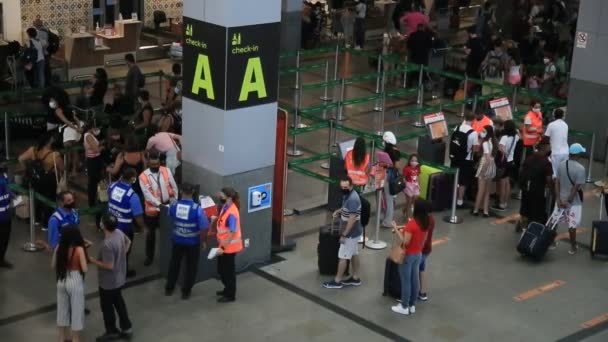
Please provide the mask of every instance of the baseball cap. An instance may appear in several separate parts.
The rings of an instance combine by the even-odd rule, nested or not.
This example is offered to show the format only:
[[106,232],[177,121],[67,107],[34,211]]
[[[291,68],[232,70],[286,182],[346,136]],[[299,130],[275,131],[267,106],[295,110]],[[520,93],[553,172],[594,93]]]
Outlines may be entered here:
[[396,142],[396,137],[393,132],[388,131],[383,134],[383,140],[384,142],[389,144],[396,145],[397,141]]
[[576,144],[572,144],[569,149],[569,153],[572,155],[576,155],[584,153],[586,153],[586,149],[580,144],[578,143],[574,143]]

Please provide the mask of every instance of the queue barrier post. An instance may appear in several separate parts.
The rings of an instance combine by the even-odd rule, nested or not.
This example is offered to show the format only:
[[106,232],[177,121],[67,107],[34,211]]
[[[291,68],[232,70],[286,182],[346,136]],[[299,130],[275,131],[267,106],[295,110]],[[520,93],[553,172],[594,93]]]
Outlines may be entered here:
[[[421,128],[425,127],[425,125],[423,119],[423,113],[421,110],[417,118],[417,119],[418,120],[411,125],[417,128]],[[421,99],[424,95],[424,90],[422,87],[419,91],[419,92]],[[418,109],[421,109],[423,106],[422,101],[417,105]]]
[[24,251],[29,252],[36,252],[40,250],[35,242],[35,193],[30,183],[28,194],[29,198],[29,230],[30,235],[29,241],[25,243],[22,247]]
[[9,126],[10,128],[8,114],[6,111],[4,114],[4,119],[5,139],[5,158],[7,161],[10,160],[10,147],[9,142],[10,144],[9,131]]
[[297,50],[296,57],[296,69],[297,67],[295,78],[295,83],[293,89],[294,89],[298,90],[300,86],[300,73],[299,69],[301,65],[301,51],[299,50]]
[[402,88],[405,89],[407,88],[407,76],[408,70],[407,65],[408,61],[408,57],[406,55],[405,60],[405,66],[403,74],[403,81]]
[[608,174],[608,136],[606,139],[604,148],[605,148],[604,168],[602,176],[602,178],[605,178]]
[[417,102],[418,106],[421,106],[423,102],[423,95],[424,97],[423,90],[424,92],[423,83],[423,65],[420,65],[419,72],[418,87]]
[[477,112],[478,100],[478,94],[475,94],[474,97],[472,106],[472,110],[474,114]]
[[382,94],[381,98],[376,99],[374,108],[372,109],[376,112],[383,112],[384,110],[385,85],[386,81],[385,77],[385,72],[380,73],[378,76],[381,81],[380,82],[380,92],[376,93],[378,94]]
[[[330,119],[329,122],[328,134],[328,138],[327,153],[331,154],[332,144],[333,139],[332,137],[335,133],[335,121],[332,119]],[[330,169],[330,165],[329,162],[325,162],[320,165],[321,168],[326,170]]]
[[346,81],[347,80],[343,79],[341,81],[340,95],[338,111],[337,118],[335,118],[339,121],[343,121],[344,120],[343,115],[343,109],[344,105],[343,105],[345,93]]
[[593,183],[592,172],[594,155],[596,142],[596,136],[595,132],[593,132],[590,153],[588,159],[588,171],[586,181],[588,183]]
[[382,54],[380,54],[378,55],[377,64],[377,72],[375,93],[380,95],[381,87],[381,78],[382,78],[381,74],[383,65]]
[[456,213],[457,204],[458,190],[458,182],[460,170],[458,168],[456,169],[452,198],[451,211],[450,216],[448,216],[444,217],[444,222],[450,223],[453,224],[461,224],[463,221],[462,217],[458,217]]
[[334,75],[333,79],[334,81],[338,80],[339,66],[340,47],[338,44],[336,46],[334,64]]
[[[301,108],[301,99],[303,91],[301,86],[298,86],[298,93],[296,103],[296,107],[294,113],[293,126],[294,130],[300,128],[300,121],[299,112]],[[299,157],[303,155],[302,151],[298,150],[297,145],[297,133],[292,138],[292,144],[291,148],[287,150],[287,155],[293,157]]]
[[[464,99],[466,100],[468,95],[468,85],[469,81],[468,79],[468,75],[465,74],[464,85],[464,90],[463,88],[464,95]],[[461,117],[464,117],[466,109],[466,101],[461,105],[461,110],[459,115],[457,116]]]
[[385,80],[385,73],[383,73],[382,78],[383,79],[382,86],[382,95],[380,99],[380,103],[381,107],[380,110],[379,125],[379,129],[377,132],[378,135],[382,135],[384,132],[385,111],[386,109],[386,101]]
[[333,99],[328,95],[328,91],[329,71],[329,60],[326,60],[325,62],[325,66],[324,83],[325,83],[323,96],[320,97],[321,100],[327,102],[327,101],[331,101]]
[[382,188],[376,189],[377,205],[376,215],[375,230],[374,238],[369,240],[365,242],[365,246],[373,250],[381,250],[387,247],[387,243],[379,239],[380,223],[380,217],[381,213],[380,212],[383,188],[384,187],[380,187]]
[[513,110],[513,112],[517,112],[518,111],[517,104],[518,91],[518,87],[514,87],[511,101]]

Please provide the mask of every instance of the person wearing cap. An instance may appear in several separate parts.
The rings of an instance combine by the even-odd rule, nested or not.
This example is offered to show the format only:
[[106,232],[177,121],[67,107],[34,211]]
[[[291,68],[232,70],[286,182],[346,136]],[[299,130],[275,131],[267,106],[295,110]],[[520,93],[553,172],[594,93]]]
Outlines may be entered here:
[[577,251],[576,230],[580,225],[582,218],[582,213],[583,195],[582,188],[586,181],[585,177],[586,175],[585,167],[579,162],[580,158],[586,153],[586,149],[580,144],[576,143],[569,146],[569,159],[561,163],[557,169],[557,175],[555,185],[555,191],[557,198],[556,205],[558,210],[560,208],[565,210],[564,214],[565,220],[568,226],[571,247],[568,253],[573,256]]
[[[396,148],[397,140],[393,132],[388,131],[383,134],[384,150],[389,156],[392,162],[392,165],[387,165],[386,168],[387,170],[392,168],[400,170],[400,151]],[[382,225],[387,228],[392,228],[392,224],[394,216],[395,196],[390,194],[390,189],[388,179],[384,184],[384,196],[385,206],[384,219]]]

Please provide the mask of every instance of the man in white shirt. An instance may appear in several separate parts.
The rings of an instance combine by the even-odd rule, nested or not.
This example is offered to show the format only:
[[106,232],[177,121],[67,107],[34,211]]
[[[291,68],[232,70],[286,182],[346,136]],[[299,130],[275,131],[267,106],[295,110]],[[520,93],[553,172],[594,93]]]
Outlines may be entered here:
[[563,120],[565,114],[562,109],[556,109],[554,112],[554,118],[555,120],[548,125],[544,136],[550,137],[551,155],[551,159],[553,167],[553,177],[557,177],[557,169],[563,162],[569,159],[568,133],[569,129],[567,123]]
[[466,188],[471,185],[475,175],[474,162],[473,160],[475,151],[479,148],[479,140],[478,133],[473,130],[472,125],[475,118],[474,114],[471,112],[467,112],[464,118],[464,122],[455,129],[467,135],[467,154],[465,159],[461,165],[456,165],[459,169],[459,176],[458,183],[459,183],[457,204],[460,208],[463,204]]
[[29,38],[29,43],[32,47],[36,49],[37,53],[37,58],[36,62],[32,67],[32,71],[34,74],[34,83],[35,87],[43,89],[46,85],[45,80],[45,59],[44,48],[41,42],[37,38],[37,32],[35,28],[30,28],[26,31]]

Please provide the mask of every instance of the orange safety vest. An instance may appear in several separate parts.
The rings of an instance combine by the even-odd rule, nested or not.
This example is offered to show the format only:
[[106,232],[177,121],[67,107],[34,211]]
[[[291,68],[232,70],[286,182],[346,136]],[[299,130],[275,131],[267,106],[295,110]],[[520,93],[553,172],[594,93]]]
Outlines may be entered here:
[[368,180],[367,168],[368,168],[370,160],[369,154],[366,154],[365,160],[363,164],[357,167],[354,163],[353,150],[347,152],[345,159],[345,167],[348,175],[352,180],[354,185],[363,186],[367,184]]
[[[140,180],[144,187],[149,188],[151,193],[160,201],[161,199],[161,193],[160,184],[156,184],[159,185],[155,192],[153,191],[150,178],[146,174],[146,172],[142,172],[139,177]],[[168,186],[168,192],[169,198],[167,199],[176,197],[174,189],[172,187],[169,176],[169,172],[167,168],[163,166],[159,167],[159,172],[163,179],[166,186]],[[160,209],[153,203],[145,199],[145,215],[154,217],[159,215]],[[152,180],[155,182],[159,182],[159,180]]]
[[[524,146],[533,146],[537,144],[542,138],[543,129],[542,128],[543,124],[542,117],[542,113],[537,113],[530,111],[525,117],[524,121],[524,125],[522,130],[523,132],[523,142]],[[525,121],[527,121],[529,118],[531,121],[530,125],[538,130],[535,132],[530,132],[526,126]]]
[[[231,254],[237,253],[243,250],[243,244],[241,236],[240,217],[238,208],[235,204],[231,204],[227,209],[222,208],[217,225],[217,233],[216,235],[219,246],[223,248],[224,253]],[[236,219],[236,231],[232,234],[227,224],[228,215],[233,215]]]
[[484,127],[490,125],[491,127],[493,123],[491,119],[485,115],[484,115],[482,119],[480,120],[475,119],[472,123],[472,129],[479,134],[483,131]]

